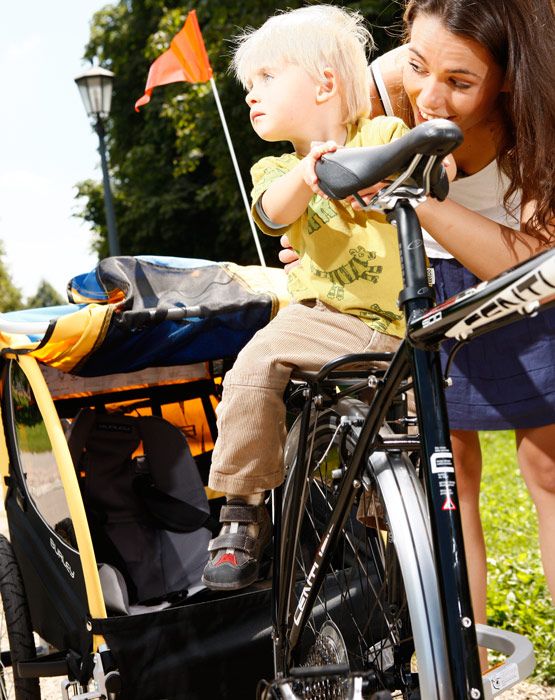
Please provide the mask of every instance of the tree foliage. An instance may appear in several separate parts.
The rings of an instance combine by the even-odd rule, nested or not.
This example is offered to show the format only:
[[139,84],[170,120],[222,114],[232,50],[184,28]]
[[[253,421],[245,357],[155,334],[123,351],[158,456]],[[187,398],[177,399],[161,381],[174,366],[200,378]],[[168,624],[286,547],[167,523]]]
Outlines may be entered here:
[[39,284],[36,293],[27,299],[26,306],[28,308],[40,308],[61,305],[66,302],[51,284],[42,278]]
[[14,284],[4,261],[5,251],[2,243],[0,240],[0,312],[4,312],[16,310],[22,308],[22,291]]
[[[195,85],[180,83],[156,89],[149,104],[138,114],[134,112],[134,103],[143,93],[149,66],[167,48],[191,9],[195,8],[246,189],[250,189],[249,168],[260,156],[282,152],[290,146],[264,143],[254,133],[249,122],[242,89],[227,72],[230,55],[230,39],[244,26],[258,26],[277,9],[295,8],[306,4],[297,0],[271,2],[264,0],[244,0],[240,3],[230,3],[225,0],[165,0],[121,0],[116,4],[107,6],[94,16],[86,57],[95,58],[116,74],[112,112],[107,127],[110,162],[120,245],[123,254],[161,254],[256,263],[257,255],[219,116],[209,84]],[[380,50],[384,50],[397,41],[384,29],[399,22],[399,5],[393,0],[368,0],[342,3],[360,10],[369,22]],[[101,182],[87,181],[79,184],[79,195],[85,203],[80,215],[91,224],[96,234],[95,248],[102,258],[108,251]],[[277,243],[262,236],[269,264],[276,263]]]

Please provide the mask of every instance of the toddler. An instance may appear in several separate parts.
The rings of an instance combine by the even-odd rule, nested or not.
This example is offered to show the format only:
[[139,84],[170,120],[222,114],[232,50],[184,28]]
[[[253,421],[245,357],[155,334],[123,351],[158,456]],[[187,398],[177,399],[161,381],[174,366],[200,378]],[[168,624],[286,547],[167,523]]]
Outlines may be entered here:
[[209,486],[226,494],[227,503],[221,510],[222,531],[209,545],[210,557],[202,579],[209,588],[227,590],[242,589],[257,580],[261,553],[271,540],[271,522],[264,503],[265,492],[278,486],[283,479],[283,447],[285,436],[284,391],[294,368],[316,371],[329,360],[348,353],[395,351],[404,330],[404,320],[396,302],[402,283],[396,233],[381,214],[353,210],[348,201],[330,201],[319,189],[314,164],[325,153],[340,148],[384,144],[408,131],[402,121],[393,117],[368,118],[370,109],[367,68],[367,51],[372,42],[359,13],[329,5],[315,5],[274,15],[257,30],[248,30],[238,37],[231,68],[247,90],[246,100],[253,128],[264,141],[290,141],[294,152],[261,159],[252,169],[252,208],[256,222],[263,232],[277,237],[286,232],[301,261],[287,276],[293,302],[285,308],[244,347],[224,381],[223,399],[218,409],[219,436],[214,450]]

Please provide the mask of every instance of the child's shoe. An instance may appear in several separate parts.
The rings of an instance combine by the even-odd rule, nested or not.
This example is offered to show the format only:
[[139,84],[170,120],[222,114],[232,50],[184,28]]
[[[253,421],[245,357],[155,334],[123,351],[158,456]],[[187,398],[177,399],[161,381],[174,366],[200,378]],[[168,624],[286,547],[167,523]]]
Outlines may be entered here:
[[220,521],[224,524],[219,535],[210,541],[208,551],[212,554],[204,570],[202,581],[208,588],[216,590],[237,590],[249,586],[259,578],[260,561],[262,553],[271,540],[272,526],[270,517],[265,505],[250,505],[240,500],[231,500],[221,508]]

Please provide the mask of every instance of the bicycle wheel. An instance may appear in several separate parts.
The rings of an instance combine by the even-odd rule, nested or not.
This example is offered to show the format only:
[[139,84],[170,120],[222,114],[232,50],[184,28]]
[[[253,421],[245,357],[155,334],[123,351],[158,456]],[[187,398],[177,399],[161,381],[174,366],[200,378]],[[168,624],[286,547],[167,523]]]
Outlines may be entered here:
[[[450,687],[439,596],[422,488],[409,457],[401,452],[389,453],[373,453],[363,480],[363,500],[353,508],[344,527],[325,578],[292,657],[290,666],[335,666],[347,663],[351,672],[364,674],[365,680],[364,696],[368,697],[380,690],[391,691],[395,697],[443,700],[449,696]],[[358,435],[357,425],[364,410],[357,400],[344,400],[339,411],[325,410],[313,416],[309,444],[309,481],[305,508],[296,556],[298,594],[309,576],[315,551],[335,503],[344,465],[354,449]],[[328,677],[314,681],[295,681],[292,689],[299,698],[349,697],[348,684],[345,679]],[[290,456],[284,498],[284,510],[288,508],[290,482],[297,464]],[[286,449],[286,456],[294,454],[298,424],[289,432],[292,443]]]
[[27,603],[19,569],[10,542],[0,534],[0,594],[2,601],[0,616],[1,657],[0,674],[0,700],[41,700],[39,680],[35,678],[19,678],[15,664],[19,661],[28,660],[35,657],[35,646]]

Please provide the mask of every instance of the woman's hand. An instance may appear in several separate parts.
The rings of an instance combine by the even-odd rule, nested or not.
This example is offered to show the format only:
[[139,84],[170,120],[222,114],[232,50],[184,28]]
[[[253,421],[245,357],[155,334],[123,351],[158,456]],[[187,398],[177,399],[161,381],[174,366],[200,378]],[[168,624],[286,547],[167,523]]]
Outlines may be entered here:
[[456,176],[457,172],[457,166],[454,158],[452,154],[448,154],[442,162],[447,174],[449,182],[453,182]]
[[[380,182],[373,185],[358,192],[358,196],[362,198],[366,205],[368,205],[374,195],[380,190],[389,184],[385,182]],[[352,196],[348,196],[345,201],[347,201],[356,212],[362,210],[362,207],[358,201]]]
[[284,265],[284,269],[287,273],[299,264],[299,257],[296,251],[291,246],[288,236],[285,234],[280,237],[280,243],[282,247],[278,255],[279,259]]
[[[358,192],[358,196],[362,198],[366,205],[368,205],[373,196],[381,189],[392,183],[385,182],[381,182]],[[457,172],[457,168],[456,163],[452,154],[449,154],[442,162],[448,177],[450,183],[455,179]],[[363,208],[358,201],[352,196],[346,198],[346,200],[352,207],[354,211],[359,211]]]

